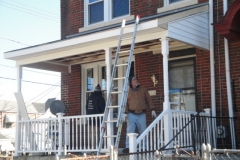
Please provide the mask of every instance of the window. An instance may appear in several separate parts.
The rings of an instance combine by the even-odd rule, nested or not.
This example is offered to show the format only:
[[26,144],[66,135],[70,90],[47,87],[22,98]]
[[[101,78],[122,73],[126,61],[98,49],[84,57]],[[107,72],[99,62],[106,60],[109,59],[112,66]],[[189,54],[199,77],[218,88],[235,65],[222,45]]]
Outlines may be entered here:
[[94,86],[93,72],[93,68],[89,68],[88,70],[87,68],[87,91],[92,91],[94,88],[93,84]]
[[103,21],[104,19],[104,9],[103,7],[104,5],[102,0],[89,0],[89,24],[90,24]]
[[105,22],[110,20],[116,18],[129,14],[129,0],[85,0],[84,10],[85,20],[85,26],[87,26],[91,24],[95,24],[96,23],[105,21]]
[[[96,62],[82,65],[83,80],[82,83],[82,114],[86,114],[86,104],[87,100],[95,88],[95,86],[99,84],[101,87],[102,93],[106,101],[107,97],[107,82],[106,67],[104,61],[100,61],[102,62]],[[123,79],[117,79],[119,80],[114,80],[114,86],[113,90],[116,91],[121,91],[123,87],[124,81]],[[115,77],[125,77],[126,71],[126,66],[122,66],[117,68],[116,69]],[[111,99],[112,106],[113,105],[119,105],[121,98],[121,94],[112,94]],[[135,74],[134,73],[134,62],[132,62],[130,72],[130,76]],[[126,58],[120,58],[119,61],[121,63],[125,63],[129,60]],[[118,109],[114,109],[114,113],[113,116],[116,117],[118,112]]]
[[112,18],[114,18],[129,14],[129,0],[112,0]]
[[169,0],[169,4],[181,1],[184,1],[182,0]]
[[[181,107],[177,109],[179,109],[191,111],[195,111],[196,109],[196,105],[195,100],[196,102],[195,95],[196,91],[195,84],[195,74],[194,63],[195,63],[193,59],[189,59],[187,60],[175,61],[169,62],[169,87],[170,91],[175,90],[177,91],[172,93],[170,92],[170,103],[171,102],[177,102],[180,98]],[[171,108],[174,109],[177,107],[171,104]],[[179,93],[175,93],[177,92],[181,92]]]

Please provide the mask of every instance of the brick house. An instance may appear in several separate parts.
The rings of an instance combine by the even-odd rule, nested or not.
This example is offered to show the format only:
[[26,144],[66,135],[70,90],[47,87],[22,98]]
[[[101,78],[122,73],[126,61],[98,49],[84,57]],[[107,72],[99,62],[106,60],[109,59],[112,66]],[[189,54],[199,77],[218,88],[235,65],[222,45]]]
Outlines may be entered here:
[[[216,1],[188,0],[181,1],[175,0],[99,0],[68,0],[70,1],[61,0],[61,40],[27,48],[8,52],[5,53],[5,58],[15,60],[19,69],[18,79],[21,84],[21,66],[62,72],[61,79],[62,84],[61,89],[61,100],[66,104],[66,111],[65,116],[82,116],[86,115],[86,100],[89,95],[97,84],[101,85],[103,91],[107,91],[107,81],[110,75],[108,71],[112,64],[111,60],[114,56],[116,50],[118,37],[122,19],[126,19],[126,24],[128,28],[123,36],[126,38],[131,35],[136,14],[141,17],[136,41],[131,74],[136,74],[142,86],[145,86],[150,92],[157,114],[161,114],[164,109],[178,96],[170,93],[168,90],[181,89],[181,104],[180,108],[185,111],[198,112],[203,112],[205,108],[210,108],[213,116],[222,117],[239,117],[239,86],[240,82],[238,69],[240,65],[238,56],[240,43],[239,36],[239,30],[237,29],[240,25],[235,19],[229,22],[226,15],[224,18],[223,1],[215,2]],[[230,0],[227,14],[230,13],[229,17],[234,16],[239,17],[240,9],[239,1]],[[239,143],[240,128],[236,125],[234,134],[228,136],[236,135],[235,145]],[[126,125],[124,122],[121,139],[120,147],[124,147]],[[126,50],[130,48],[131,40],[122,41],[122,49]],[[227,52],[224,51],[224,36],[230,38]],[[150,110],[147,110],[147,124],[151,124]],[[125,71],[124,69],[118,69],[118,77],[123,76]],[[123,63],[127,61],[125,54],[120,58]],[[221,29],[226,28],[230,24],[234,24],[223,33]],[[155,76],[157,83],[153,85],[152,76]],[[120,89],[123,84],[119,81],[116,85]],[[73,132],[77,134],[77,127],[75,131],[71,131],[72,136],[70,140],[73,140]],[[113,101],[117,103],[120,98],[116,96]],[[77,142],[71,142],[71,146],[77,146]],[[228,54],[229,60],[223,56]],[[80,141],[78,138],[73,141]],[[216,32],[213,31],[215,26]],[[235,12],[231,12],[232,8]],[[234,42],[231,38],[234,37]]]

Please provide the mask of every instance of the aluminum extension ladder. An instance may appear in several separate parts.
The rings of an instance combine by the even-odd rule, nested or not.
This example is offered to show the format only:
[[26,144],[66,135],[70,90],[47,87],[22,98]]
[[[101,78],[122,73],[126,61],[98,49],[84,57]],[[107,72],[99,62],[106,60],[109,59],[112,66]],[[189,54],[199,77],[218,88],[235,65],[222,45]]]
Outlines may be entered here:
[[[132,58],[134,51],[135,41],[139,20],[139,16],[136,16],[135,24],[134,26],[134,30],[131,38],[122,39],[123,31],[125,27],[125,23],[126,23],[125,19],[123,20],[122,25],[120,30],[120,34],[118,42],[118,44],[116,52],[115,59],[113,67],[111,76],[110,87],[107,97],[106,105],[103,119],[101,127],[101,131],[99,144],[98,148],[97,155],[99,155],[102,148],[103,140],[105,138],[113,138],[115,139],[114,144],[114,148],[117,149],[119,144],[123,121],[122,120],[122,112],[124,112],[128,94],[128,88],[129,90],[128,83],[128,79],[130,72]],[[107,124],[109,124],[110,123],[116,123],[116,127],[118,127],[117,131],[117,135],[112,135],[104,136],[105,133],[107,129]],[[120,51],[121,47],[121,44],[122,40],[126,40],[127,39],[132,39],[131,48],[130,50],[126,51]],[[118,67],[124,67],[122,66],[127,66],[126,75],[125,77],[114,78],[115,76],[117,66]],[[113,94],[121,94],[121,100],[120,105],[116,106],[112,106],[111,103],[111,95]],[[124,80],[124,84],[123,89],[122,91],[113,91],[114,85],[114,81],[116,81],[117,80]],[[126,53],[129,52],[128,62],[123,64],[118,64],[118,62],[119,54],[124,53]],[[115,109],[113,108],[118,108],[118,116],[116,120],[108,120],[108,116],[111,109]]]

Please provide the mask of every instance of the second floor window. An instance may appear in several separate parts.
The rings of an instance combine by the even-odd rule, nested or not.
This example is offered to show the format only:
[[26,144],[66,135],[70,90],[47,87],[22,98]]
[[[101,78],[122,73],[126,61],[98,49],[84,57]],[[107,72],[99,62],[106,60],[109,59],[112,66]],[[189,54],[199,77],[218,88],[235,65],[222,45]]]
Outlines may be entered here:
[[89,0],[88,12],[89,16],[89,24],[90,24],[103,21],[104,19],[104,4],[102,0]]
[[121,17],[119,16],[128,15],[129,13],[129,0],[111,0],[112,2],[112,18]]
[[105,21],[105,22],[115,18],[127,15],[129,15],[129,0],[85,0],[85,26],[87,26],[96,23]]

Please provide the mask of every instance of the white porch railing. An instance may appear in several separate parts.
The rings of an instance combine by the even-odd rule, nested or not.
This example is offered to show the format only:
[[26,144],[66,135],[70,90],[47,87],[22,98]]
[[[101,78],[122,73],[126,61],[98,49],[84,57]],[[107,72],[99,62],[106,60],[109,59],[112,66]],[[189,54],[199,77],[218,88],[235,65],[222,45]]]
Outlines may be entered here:
[[[20,153],[28,153],[41,152],[45,153],[52,152],[58,152],[58,154],[62,154],[64,151],[64,147],[65,145],[68,152],[82,152],[82,151],[86,152],[97,151],[98,144],[100,132],[100,127],[102,120],[103,114],[94,115],[74,116],[63,117],[63,114],[59,114],[57,118],[40,119],[22,120],[19,121],[20,137],[19,142],[20,145],[18,151]],[[107,149],[107,142],[104,138],[103,149]]]
[[[64,117],[63,114],[58,114],[58,117],[54,118],[41,119],[27,120],[19,120],[20,135],[18,153],[29,153],[40,152],[44,153],[53,152],[57,152],[60,156],[64,151],[71,152],[92,152],[97,151],[100,134],[100,125],[102,121],[103,114],[94,115],[72,116],[68,116]],[[191,118],[191,114],[197,114],[196,112],[184,111],[171,110],[172,124],[168,124],[166,127],[164,121],[164,116],[168,115],[168,110],[164,110],[148,127],[143,134],[142,134],[136,139],[135,144],[130,144],[143,151],[156,150],[162,148],[169,142],[165,142],[164,137],[164,130],[170,127],[172,132],[174,137],[186,124]],[[191,124],[182,131],[172,143],[175,144],[180,144],[183,146],[187,146],[192,143]],[[102,149],[107,151],[107,140],[105,137]],[[201,113],[201,115],[210,115],[205,113]],[[66,146],[66,148],[62,146]]]
[[[164,129],[169,129],[169,126],[170,127],[173,133],[173,137],[175,135],[188,123],[191,118],[191,114],[197,115],[197,112],[186,111],[176,110],[171,110],[172,124],[168,124],[168,126],[164,126],[164,119],[165,121],[164,117],[167,113],[168,115],[168,110],[164,110],[148,127],[136,140],[136,144],[130,144],[132,143],[129,144],[137,147],[139,151],[143,151],[156,150],[161,148],[165,146],[168,142],[165,142],[164,139],[165,135],[164,134]],[[192,144],[192,140],[191,125],[190,125],[183,129],[183,131],[176,137],[178,138],[174,139],[173,144],[181,144],[181,146],[188,146]],[[201,113],[200,115],[210,115],[207,113]]]

